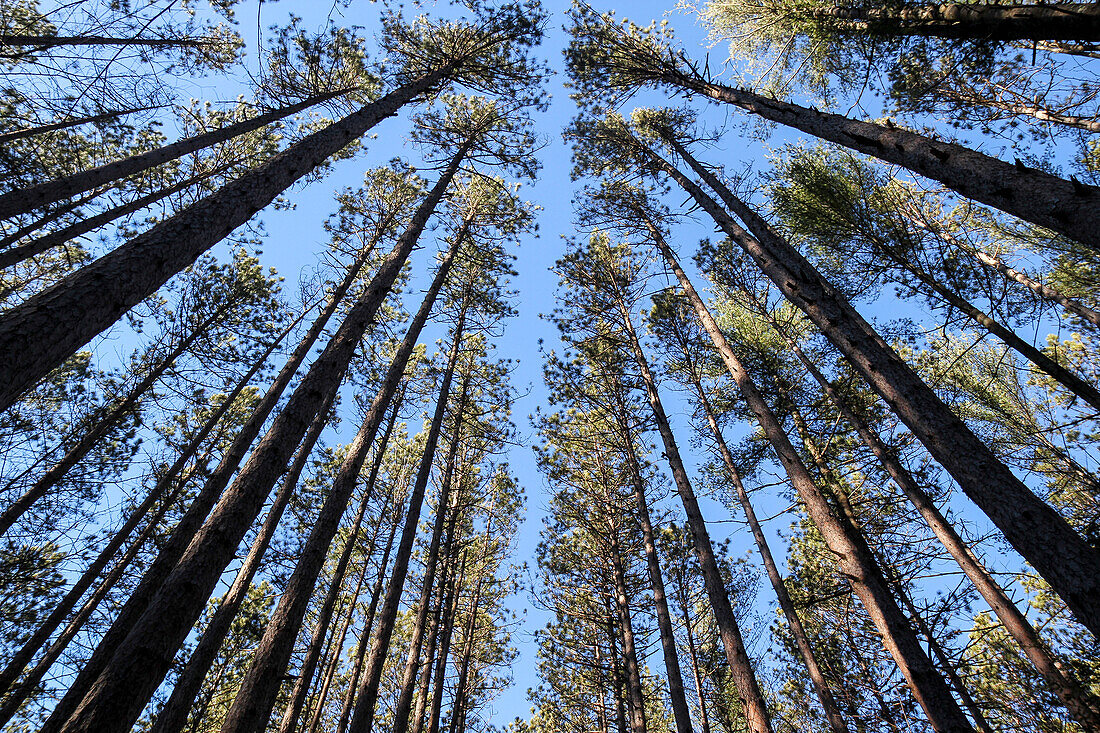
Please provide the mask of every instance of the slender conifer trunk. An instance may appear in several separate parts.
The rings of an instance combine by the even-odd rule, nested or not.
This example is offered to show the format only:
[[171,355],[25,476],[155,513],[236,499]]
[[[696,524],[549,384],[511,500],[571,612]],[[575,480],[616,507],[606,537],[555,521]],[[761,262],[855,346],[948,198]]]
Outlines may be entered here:
[[108,121],[139,112],[162,108],[161,105],[153,106],[137,107],[89,115],[7,132],[0,134],[0,144],[6,144],[24,138],[82,125]]
[[610,541],[610,561],[614,586],[614,603],[619,622],[620,639],[623,647],[623,660],[625,667],[631,733],[646,733],[647,727],[644,711],[645,703],[641,679],[640,667],[635,644],[629,598],[620,546],[616,536],[617,528],[609,521],[608,534]]

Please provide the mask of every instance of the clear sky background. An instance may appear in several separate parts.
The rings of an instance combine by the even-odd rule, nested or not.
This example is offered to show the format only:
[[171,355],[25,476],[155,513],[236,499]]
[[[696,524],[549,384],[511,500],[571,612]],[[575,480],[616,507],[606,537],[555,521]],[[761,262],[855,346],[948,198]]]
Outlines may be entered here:
[[[568,0],[543,0],[551,15],[541,53],[556,73],[547,84],[552,100],[548,111],[536,114],[536,125],[545,143],[538,156],[543,167],[537,183],[523,186],[521,196],[539,206],[540,236],[524,238],[517,252],[518,316],[507,323],[505,336],[497,342],[497,356],[520,361],[513,377],[519,397],[513,416],[525,445],[514,447],[508,459],[528,498],[527,519],[519,536],[515,563],[531,563],[530,578],[534,578],[534,553],[546,508],[549,488],[536,469],[530,445],[535,436],[528,418],[538,405],[546,405],[539,352],[540,339],[551,349],[557,341],[556,329],[539,315],[553,310],[556,279],[549,268],[563,252],[562,238],[575,234],[571,201],[575,186],[570,180],[570,153],[560,134],[576,112],[565,88],[562,51],[568,42],[564,29]],[[265,211],[259,218],[267,229],[262,259],[287,278],[288,291],[316,261],[328,240],[321,223],[335,210],[333,192],[360,185],[363,171],[398,155],[416,163],[417,151],[407,143],[408,110],[374,128],[362,154],[337,164],[325,179],[287,193],[295,208],[290,211]],[[258,4],[252,0],[238,6],[239,31],[247,38],[246,67],[256,71],[256,29],[284,23],[291,12],[304,18],[304,27],[321,30],[329,17],[339,25],[362,26],[366,35],[375,27],[380,7],[360,1],[343,10],[324,3],[292,2]],[[766,170],[769,151],[799,137],[785,130],[775,131],[766,143],[741,137],[745,117],[730,108],[693,104],[709,127],[725,129],[723,144],[705,154],[708,161],[724,163],[728,170]],[[548,620],[523,595],[513,599],[512,608],[527,617],[514,638],[520,653],[513,670],[514,685],[500,695],[493,707],[491,721],[498,726],[528,714],[527,688],[537,684],[532,631]],[[667,19],[691,55],[698,58],[708,53],[704,32],[694,16],[673,10],[669,2],[635,2],[615,10],[644,26],[652,19]],[[732,535],[732,552],[736,557],[749,553],[751,540],[739,521],[717,502],[704,500],[704,509],[716,541]],[[713,235],[713,227],[703,222],[687,223],[674,229],[673,239],[687,263],[699,239]],[[666,388],[680,440],[690,464],[698,466],[702,458],[691,449],[690,430],[681,402]],[[227,99],[237,94],[222,80],[212,80],[188,93],[199,99]],[[770,591],[760,588],[757,625],[765,632],[772,619]],[[790,514],[774,520],[766,526],[780,556],[786,543],[777,536],[790,525]],[[422,277],[435,247],[428,243],[414,259],[414,271]],[[327,435],[329,445],[348,439],[355,426],[345,419],[338,433]],[[767,518],[787,508],[762,498],[758,513]],[[712,71],[721,67],[727,49],[720,47],[710,50]],[[865,314],[894,318],[888,300]],[[764,633],[754,655],[766,655],[768,640]],[[423,12],[454,13],[453,9],[425,5]],[[667,203],[679,209],[684,197],[672,195]],[[997,144],[986,141],[985,151],[1000,155]],[[421,280],[414,280],[408,289],[416,298]],[[423,339],[431,343],[441,335],[436,328]],[[613,10],[613,5],[593,2],[598,10]],[[652,659],[649,667],[659,667],[659,659]]]

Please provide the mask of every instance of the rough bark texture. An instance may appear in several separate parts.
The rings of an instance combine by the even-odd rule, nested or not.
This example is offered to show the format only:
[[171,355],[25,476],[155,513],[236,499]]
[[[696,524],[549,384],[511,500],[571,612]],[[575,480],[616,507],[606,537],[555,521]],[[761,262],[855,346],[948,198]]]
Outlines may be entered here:
[[[0,320],[0,364],[4,365],[4,379],[0,379],[0,410],[6,409],[23,393],[82,346],[163,285],[169,279],[275,199],[285,189],[309,173],[336,152],[440,82],[450,70],[444,67],[399,89],[298,142],[216,192],[151,228],[51,287],[4,313]],[[82,313],[82,318],[72,319],[72,313]]]
[[829,7],[810,11],[811,16],[843,31],[888,37],[908,35],[996,41],[1033,40],[1071,41],[1100,41],[1100,7],[1095,3],[1024,4],[1018,5],[966,4],[949,3],[940,5],[919,5],[896,8],[868,7]]
[[379,614],[378,625],[373,637],[365,671],[349,725],[350,733],[369,733],[373,725],[376,705],[383,670],[395,626],[427,485],[432,469],[435,452],[461,345],[464,324],[461,319],[456,326],[440,388],[435,411],[432,418],[413,489],[409,499],[404,526],[394,561],[394,566]]
[[266,496],[284,469],[316,413],[340,383],[362,337],[372,323],[437,204],[441,200],[467,150],[462,148],[421,204],[392,251],[381,264],[376,275],[296,389],[219,504],[211,514],[96,679],[79,704],[57,729],[66,733],[88,730],[123,733],[129,729],[164,676],[245,533],[262,507]]
[[784,432],[780,423],[754,384],[664,239],[657,236],[654,241],[679,281],[700,320],[722,358],[747,404],[756,417],[813,522],[836,557],[842,573],[851,584],[869,616],[882,636],[884,645],[895,661],[934,729],[946,733],[965,733],[973,730],[918,640],[915,633],[893,598],[884,578],[859,535],[848,532],[838,520]]
[[716,177],[683,151],[692,168],[721,195],[723,200],[760,238],[749,235],[706,193],[671,164],[661,161],[667,171],[750,257],[791,303],[803,311],[841,352],[971,498],[1001,530],[1014,548],[1047,580],[1081,622],[1095,634],[1100,634],[1100,553],[1077,534],[1059,514],[1033,494],[939,398],[859,314],[841,293],[837,292],[805,258],[727,189]]
[[900,165],[943,184],[963,195],[1065,235],[1095,249],[1100,249],[1100,188],[1073,180],[1069,181],[1019,163],[1011,164],[960,145],[937,140],[900,128],[855,120],[836,114],[823,112],[770,98],[745,90],[712,83],[696,75],[678,74],[659,80],[698,93],[718,101],[735,105],[759,116],[894,164]]

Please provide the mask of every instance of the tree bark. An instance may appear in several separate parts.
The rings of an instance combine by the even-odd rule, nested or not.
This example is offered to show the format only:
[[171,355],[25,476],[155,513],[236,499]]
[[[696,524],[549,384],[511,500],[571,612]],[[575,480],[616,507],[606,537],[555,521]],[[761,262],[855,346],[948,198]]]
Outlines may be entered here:
[[618,304],[623,328],[630,343],[630,348],[645,384],[647,396],[661,436],[666,458],[687,516],[693,539],[693,543],[729,666],[744,712],[748,729],[752,733],[771,733],[772,727],[764,698],[743,641],[699,505],[680,455],[677,444],[657,389],[657,385],[625,305],[620,298]]
[[106,733],[125,733],[133,723],[167,671],[223,571],[310,424],[329,394],[337,390],[360,342],[378,312],[429,219],[450,184],[469,148],[462,146],[419,207],[392,251],[381,263],[373,280],[351,309],[323,352],[319,355],[229,489],[163,583],[70,716],[58,719],[58,730],[67,733],[92,729]]
[[846,531],[822,495],[775,416],[739,360],[667,244],[658,232],[654,240],[685,292],[704,328],[710,336],[747,404],[756,417],[803,503],[811,519],[836,557],[843,575],[850,583],[881,635],[885,647],[894,659],[918,702],[936,731],[969,733],[972,728],[917,639],[915,633],[893,598],[873,558],[869,557],[860,536]]
[[108,121],[139,112],[160,109],[161,105],[137,107],[85,116],[11,131],[0,134],[0,144],[6,144],[29,137],[81,125]]
[[614,602],[619,624],[619,636],[623,649],[622,656],[625,668],[631,733],[646,733],[647,727],[644,710],[645,706],[644,691],[642,687],[640,668],[636,649],[624,569],[620,546],[616,536],[617,527],[608,526],[608,535],[610,542],[610,562],[614,584]]
[[[456,577],[453,573],[449,602],[441,635],[440,649],[438,654],[434,675],[430,709],[428,713],[428,725],[426,733],[439,733],[447,663],[449,656],[459,607],[459,603],[466,576],[467,562],[467,553],[464,549]],[[415,733],[421,733],[418,729]]]
[[374,633],[365,673],[357,697],[349,726],[350,733],[369,733],[372,728],[382,673],[393,634],[428,481],[432,470],[434,457],[461,345],[465,321],[461,316],[455,330],[440,388],[435,411],[432,419],[412,492],[410,496],[405,521],[392,572],[378,619],[378,627]]
[[700,670],[690,615],[687,606],[686,597],[680,602],[685,627],[692,670],[700,713],[701,733],[710,733],[710,726],[709,719],[703,686],[703,680]]
[[[372,127],[439,84],[452,71],[453,65],[445,65],[309,136],[205,198],[178,213],[0,316],[0,364],[4,364],[5,379],[0,380],[0,410],[6,409],[23,393],[82,346],[151,294],[173,276],[275,199],[280,193]],[[83,313],[81,319],[72,319],[72,313]]]
[[1069,181],[1019,163],[1011,164],[960,145],[941,141],[897,127],[854,120],[837,114],[822,112],[739,89],[709,82],[697,73],[680,72],[661,76],[656,80],[706,96],[717,101],[734,105],[759,116],[908,169],[942,183],[960,194],[1065,235],[1093,249],[1100,249],[1100,188],[1073,180]]
[[232,139],[334,98],[352,90],[342,90],[313,96],[301,102],[266,113],[120,160],[110,162],[82,172],[0,195],[0,220],[25,213],[117,180],[137,174],[192,153]]
[[1061,516],[1032,493],[942,401],[856,311],[843,295],[836,291],[804,257],[690,156],[684,158],[721,196],[723,200],[760,238],[752,237],[694,183],[665,161],[666,169],[756,263],[761,270],[795,306],[804,311],[958,483],[963,490],[1002,531],[1010,543],[1048,581],[1078,619],[1095,634],[1100,634],[1100,553],[1076,533]]
[[823,7],[809,11],[809,15],[843,32],[869,34],[882,37],[919,36],[969,40],[1002,41],[1030,40],[1071,41],[1100,41],[1100,7],[1095,3],[1074,3],[1006,5],[949,3],[941,5],[917,5],[897,8],[877,7]]
[[623,434],[625,455],[628,465],[642,531],[646,560],[666,671],[666,677],[677,733],[692,733],[692,728],[671,618],[649,508],[645,485],[635,448],[633,433],[629,423],[629,416],[623,403],[620,384],[615,384],[615,409],[616,419]]

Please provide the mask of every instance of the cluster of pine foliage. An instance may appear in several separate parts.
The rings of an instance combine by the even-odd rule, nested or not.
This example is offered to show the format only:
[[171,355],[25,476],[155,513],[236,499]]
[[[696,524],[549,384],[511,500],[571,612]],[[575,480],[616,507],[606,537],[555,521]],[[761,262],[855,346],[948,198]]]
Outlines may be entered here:
[[[719,0],[683,6],[731,56],[722,73],[679,43],[665,23],[641,26],[578,2],[554,17],[536,0],[476,0],[404,11],[337,0],[320,30],[293,15],[246,43],[236,0],[0,0],[0,730],[53,732],[456,733],[488,731],[518,664],[537,668],[528,715],[509,725],[511,733],[970,731],[1100,732],[1100,185],[1100,5]],[[515,365],[499,349],[517,307],[516,245],[535,236],[539,209],[519,194],[539,174],[550,69],[539,46],[552,23],[566,23],[565,69],[577,116],[563,133],[574,154],[574,226],[556,261],[558,347],[544,352],[546,400],[532,419],[547,511],[532,578],[515,561],[527,493],[508,457],[525,441],[513,420]],[[375,148],[404,155],[359,172],[331,203],[316,264],[287,281],[265,263],[260,245],[299,246],[256,219]],[[787,129],[802,140],[757,158],[756,175],[727,173],[719,151]],[[518,661],[516,604],[528,602],[545,613],[534,660]],[[718,232],[693,250],[676,241],[691,219]],[[235,90],[234,102],[186,99],[188,89]],[[723,130],[709,129],[707,109],[729,116]]]

